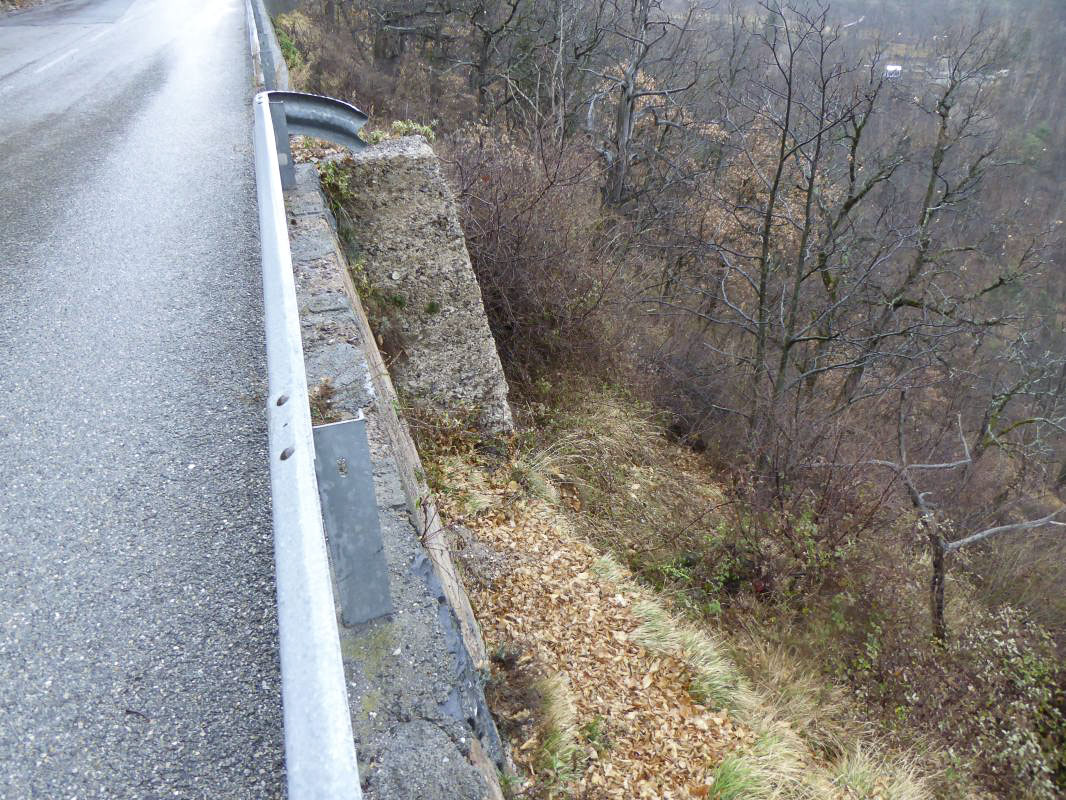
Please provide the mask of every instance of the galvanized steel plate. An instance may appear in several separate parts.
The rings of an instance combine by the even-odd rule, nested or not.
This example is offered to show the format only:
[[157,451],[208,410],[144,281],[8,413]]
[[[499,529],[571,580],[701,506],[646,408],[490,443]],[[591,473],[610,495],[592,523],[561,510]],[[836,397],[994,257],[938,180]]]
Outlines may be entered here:
[[385,559],[364,417],[317,426],[314,430],[315,464],[324,525],[342,612],[343,623],[351,627],[377,619],[392,613],[387,566]]

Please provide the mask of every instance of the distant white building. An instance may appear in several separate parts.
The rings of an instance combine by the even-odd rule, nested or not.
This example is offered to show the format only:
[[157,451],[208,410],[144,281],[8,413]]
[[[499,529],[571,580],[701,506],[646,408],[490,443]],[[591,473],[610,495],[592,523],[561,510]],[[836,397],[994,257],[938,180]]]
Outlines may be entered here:
[[902,65],[888,64],[885,66],[884,77],[887,79],[898,79],[902,77]]

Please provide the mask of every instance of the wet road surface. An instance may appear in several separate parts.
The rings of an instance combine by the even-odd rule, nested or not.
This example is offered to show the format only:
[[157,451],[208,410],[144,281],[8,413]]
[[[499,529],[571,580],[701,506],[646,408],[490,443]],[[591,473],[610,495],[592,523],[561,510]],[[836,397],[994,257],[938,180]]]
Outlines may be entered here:
[[265,384],[251,127],[251,82],[242,4],[233,0],[63,0],[0,19],[0,798],[271,798],[282,793],[282,748],[263,392]]

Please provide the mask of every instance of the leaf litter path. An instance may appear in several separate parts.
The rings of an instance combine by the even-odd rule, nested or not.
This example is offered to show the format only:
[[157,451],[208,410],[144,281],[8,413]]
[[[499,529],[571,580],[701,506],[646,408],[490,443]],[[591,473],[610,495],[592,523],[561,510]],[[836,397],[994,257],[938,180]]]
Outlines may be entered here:
[[635,584],[619,585],[594,570],[600,553],[574,535],[565,517],[549,503],[527,495],[508,477],[458,459],[449,459],[442,466],[449,491],[436,498],[445,522],[466,527],[473,536],[456,538],[456,551],[489,652],[494,654],[493,683],[509,680],[508,660],[568,688],[573,704],[572,730],[562,736],[574,736],[574,749],[566,771],[545,764],[550,733],[533,719],[538,711],[499,702],[494,710],[503,730],[511,734],[512,755],[520,773],[542,788],[538,795],[583,798],[684,798],[708,796],[713,771],[725,755],[754,737],[723,713],[696,703],[688,690],[694,677],[683,662],[669,654],[652,652],[634,641],[642,622],[632,609],[643,593]]

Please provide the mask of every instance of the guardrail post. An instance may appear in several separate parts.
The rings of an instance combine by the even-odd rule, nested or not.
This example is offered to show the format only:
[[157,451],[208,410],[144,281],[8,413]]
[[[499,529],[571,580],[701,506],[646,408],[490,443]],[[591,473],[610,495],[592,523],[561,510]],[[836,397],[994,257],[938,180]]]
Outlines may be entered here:
[[295,185],[295,172],[291,150],[288,125],[285,112],[284,100],[271,97],[269,101],[270,105],[270,117],[273,127],[274,135],[282,188],[288,189]]

